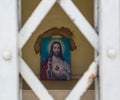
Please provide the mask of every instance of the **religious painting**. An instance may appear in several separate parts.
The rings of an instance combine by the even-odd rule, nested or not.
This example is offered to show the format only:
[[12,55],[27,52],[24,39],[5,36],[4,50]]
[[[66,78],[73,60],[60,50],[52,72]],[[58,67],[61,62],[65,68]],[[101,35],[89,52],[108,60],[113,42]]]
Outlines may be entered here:
[[41,62],[40,67],[40,79],[43,80],[70,80],[70,39],[68,38],[42,38],[40,44],[41,42],[40,46],[40,50],[41,54],[40,61]]

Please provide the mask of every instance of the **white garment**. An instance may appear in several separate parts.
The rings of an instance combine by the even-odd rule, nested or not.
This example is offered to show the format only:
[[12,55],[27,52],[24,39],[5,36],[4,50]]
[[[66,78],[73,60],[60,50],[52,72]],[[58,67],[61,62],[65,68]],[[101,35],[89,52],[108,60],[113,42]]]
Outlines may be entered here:
[[60,59],[56,59],[58,60],[52,60],[52,72],[54,75],[56,79],[61,79],[70,80],[70,67],[68,63],[64,60]]

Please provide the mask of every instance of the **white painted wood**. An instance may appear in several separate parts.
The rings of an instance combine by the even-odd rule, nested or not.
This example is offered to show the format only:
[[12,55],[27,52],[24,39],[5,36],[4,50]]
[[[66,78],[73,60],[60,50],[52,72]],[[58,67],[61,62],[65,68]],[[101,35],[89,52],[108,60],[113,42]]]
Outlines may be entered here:
[[17,0],[0,0],[0,100],[19,100],[19,79],[18,62],[17,42],[18,27],[17,18]]
[[23,87],[22,83],[23,84],[22,80],[23,80],[21,76],[19,79],[19,100],[22,100],[23,98],[23,88],[22,85]]
[[53,100],[53,97],[49,94],[47,90],[44,86],[40,81],[39,79],[38,81],[38,79],[32,71],[24,61],[19,57],[20,67],[20,73],[24,79],[34,92],[40,100]]
[[38,5],[34,11],[25,24],[22,28],[19,33],[19,48],[21,49],[24,45],[35,30],[37,27],[41,22],[47,14],[54,4],[55,4],[56,0],[42,0],[39,5]]
[[[21,0],[17,0],[17,10],[18,24],[18,32],[21,28]],[[22,94],[23,96],[22,92],[22,88],[23,90],[22,85],[22,77],[19,77],[19,100],[22,100]],[[19,53],[20,56],[22,54],[20,50]]]
[[89,67],[89,68],[84,74],[74,87],[70,93],[67,97],[66,100],[80,100],[82,96],[86,91],[88,88],[92,83],[97,74],[97,64],[95,60]]
[[99,33],[98,34],[99,30],[98,32],[99,28],[99,0],[94,0],[94,26],[97,33],[98,35]]
[[[99,30],[99,0],[94,0],[94,26],[96,31],[99,37],[99,32],[98,34]],[[99,80],[99,75],[97,75],[97,78],[96,76],[94,83],[95,81],[95,100],[100,100],[100,93]],[[95,59],[98,55],[98,52],[95,51]],[[97,69],[98,67],[97,72],[98,74],[99,72],[99,65],[98,65]],[[97,62],[98,62],[98,61],[97,60]]]
[[22,29],[21,28],[21,0],[17,0],[17,10],[18,22],[18,30]]
[[100,100],[120,100],[120,0],[100,0],[100,32],[99,30],[100,36]]
[[97,34],[90,24],[89,23],[82,14],[71,0],[58,0],[58,2],[63,9],[69,17],[78,28],[90,43],[95,49],[97,52],[98,50],[98,46],[97,48],[98,44],[98,38]]

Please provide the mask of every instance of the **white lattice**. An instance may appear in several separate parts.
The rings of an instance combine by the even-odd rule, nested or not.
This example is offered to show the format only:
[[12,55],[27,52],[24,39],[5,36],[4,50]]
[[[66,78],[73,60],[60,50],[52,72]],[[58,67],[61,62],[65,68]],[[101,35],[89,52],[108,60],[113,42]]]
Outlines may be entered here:
[[[1,0],[0,3],[0,38],[0,100],[19,100],[19,71],[18,66],[20,63],[20,73],[27,83],[38,97],[41,100],[53,100],[54,98],[49,94],[47,90],[43,85],[37,78],[30,68],[29,67],[20,56],[18,58],[18,51],[23,47],[29,38],[50,10],[55,3],[57,2],[69,17],[82,33],[94,48],[95,50],[99,55],[100,56],[95,58],[95,60],[90,64],[89,68],[78,82],[70,93],[66,98],[66,100],[79,100],[84,93],[92,82],[96,76],[97,72],[98,59],[99,57],[100,72],[99,74],[100,78],[100,89],[98,94],[100,94],[95,98],[98,100],[120,100],[120,94],[119,96],[120,90],[120,0],[95,0],[95,4],[100,6],[99,12],[95,10],[95,26],[96,29],[99,33],[99,47],[101,48],[98,48],[98,36],[95,31],[75,5],[72,1],[73,0],[41,0],[40,4],[38,5],[33,13],[26,22],[24,26],[20,29],[19,34],[18,33],[18,24],[20,27],[20,22],[16,21],[21,18],[19,17],[18,19],[17,14],[17,0]],[[98,9],[98,6],[95,6],[95,9],[97,9]],[[19,41],[16,40],[19,38]],[[19,44],[18,48],[17,44]],[[19,50],[18,49],[19,46]]]
[[[94,48],[95,48],[96,51],[98,51],[97,47],[98,41],[98,37],[95,31],[89,23],[78,9],[71,0],[42,0],[39,5],[38,5],[33,13],[29,18],[25,24],[22,28],[19,33],[19,48],[21,49],[32,34],[48,12],[55,3],[57,1],[58,5],[59,4],[69,17],[83,34]],[[40,99],[44,100],[48,100],[53,99],[47,91],[46,89],[41,83],[35,76],[34,74],[24,61],[23,61],[22,58],[19,59],[20,63],[20,72],[22,76],[26,81],[28,84],[39,98]],[[93,61],[88,70],[89,71],[86,71],[82,78],[78,82],[71,92],[70,93],[66,99],[67,100],[76,100],[80,99],[83,94],[87,89],[92,82],[96,75],[97,71],[97,65],[96,61]]]

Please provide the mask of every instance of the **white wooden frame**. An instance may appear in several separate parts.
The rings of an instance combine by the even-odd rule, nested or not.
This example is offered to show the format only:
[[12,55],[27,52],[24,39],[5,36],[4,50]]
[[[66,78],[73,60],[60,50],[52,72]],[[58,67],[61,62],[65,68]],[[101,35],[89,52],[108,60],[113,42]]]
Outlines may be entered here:
[[17,44],[18,30],[17,13],[17,0],[2,0],[4,1],[0,1],[0,100],[18,100],[19,98],[19,79],[18,62],[18,48]]
[[[118,0],[109,0],[109,2],[104,0],[100,0],[99,4],[100,8],[99,13],[97,10],[96,13],[98,13],[96,18],[98,19],[100,18],[99,22],[95,21],[96,25],[99,29],[100,30],[96,30],[100,33],[100,44],[98,47],[98,36],[96,32],[82,14],[71,0],[42,0],[33,13],[26,22],[24,26],[20,29],[18,36],[19,41],[18,42],[18,47],[21,51],[21,49],[32,34],[35,30],[55,3],[57,2],[73,22],[83,34],[90,43],[94,48],[96,52],[98,52],[100,56],[95,58],[95,59],[91,64],[89,68],[78,82],[70,93],[66,98],[66,100],[79,100],[83,94],[87,89],[92,82],[95,77],[96,77],[97,73],[98,59],[100,62],[100,87],[99,89],[97,85],[98,91],[96,98],[98,100],[119,100],[120,98],[119,91],[120,93],[120,85],[119,87],[120,82],[119,75],[120,77],[119,69],[120,71],[119,65],[120,67],[120,34],[119,36],[120,28],[120,6],[120,1]],[[2,37],[0,37],[0,44],[2,48],[0,50],[0,69],[1,67],[0,74],[0,100],[18,100],[19,96],[18,94],[19,89],[18,88],[19,84],[18,71],[18,62],[19,60],[20,67],[19,69],[22,76],[34,92],[38,97],[39,99],[44,100],[53,100],[54,98],[49,94],[47,90],[36,77],[35,75],[29,67],[22,59],[21,57],[18,57],[17,40],[18,25],[17,20],[17,0],[5,0],[0,2],[0,13],[2,13],[0,20],[1,24],[0,25],[0,33]],[[108,39],[109,36],[109,41]]]
[[[94,27],[98,35],[99,35],[99,1],[101,0],[94,0]],[[95,79],[95,100],[100,100],[100,90],[99,92],[100,88],[99,81],[100,81],[99,79],[99,75],[97,74],[96,78]],[[95,52],[95,59],[97,57],[99,53],[96,51]],[[100,73],[99,72],[99,63],[97,67],[98,67],[97,69],[97,73]],[[98,62],[98,61],[97,60],[97,62]]]
[[100,20],[99,24],[100,42],[100,76],[100,100],[120,100],[120,94],[119,96],[120,90],[120,0],[110,0],[108,1],[104,0],[100,0]]

